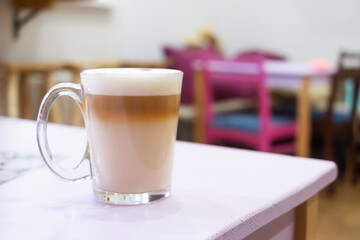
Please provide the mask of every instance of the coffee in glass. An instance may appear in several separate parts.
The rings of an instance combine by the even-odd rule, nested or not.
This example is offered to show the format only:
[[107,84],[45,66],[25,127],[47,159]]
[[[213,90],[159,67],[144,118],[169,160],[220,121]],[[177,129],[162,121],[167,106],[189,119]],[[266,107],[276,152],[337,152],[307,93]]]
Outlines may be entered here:
[[182,81],[182,72],[176,70],[162,69],[92,69],[81,72],[81,86],[72,84],[61,84],[54,87],[43,100],[38,119],[38,138],[40,150],[46,163],[57,175],[70,180],[75,180],[85,178],[76,169],[71,172],[60,168],[53,160],[50,151],[46,145],[46,135],[43,130],[46,125],[49,106],[57,97],[65,92],[76,100],[82,108],[84,115],[89,148],[85,156],[89,155],[91,164],[91,175],[95,197],[104,201],[119,204],[139,204],[153,201],[168,196],[170,192],[172,168]]

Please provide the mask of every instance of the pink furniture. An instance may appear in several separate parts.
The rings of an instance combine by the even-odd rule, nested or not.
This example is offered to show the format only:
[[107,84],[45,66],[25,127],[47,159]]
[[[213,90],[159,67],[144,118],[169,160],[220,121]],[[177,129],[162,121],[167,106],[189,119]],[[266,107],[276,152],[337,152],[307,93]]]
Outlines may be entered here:
[[[310,93],[312,88],[316,89],[323,84],[329,84],[331,77],[336,71],[336,66],[331,63],[328,69],[322,69],[320,72],[318,69],[314,69],[311,64],[298,62],[272,61],[265,61],[264,70],[266,77],[266,84],[268,88],[273,88],[293,91],[297,94],[296,109],[297,109],[296,116],[297,127],[296,142],[296,154],[299,156],[308,157],[310,152],[311,132],[311,108]],[[196,142],[204,142],[204,134],[205,130],[203,108],[203,98],[199,96],[196,100],[197,111],[195,119],[194,138]],[[204,81],[202,74],[202,70],[201,66],[198,66],[195,71],[196,78],[195,83],[200,86],[202,86]],[[202,90],[200,93],[195,95],[202,96]],[[197,88],[196,91],[201,90],[204,88]]]
[[[108,239],[154,239],[159,240],[196,239],[299,240],[315,239],[316,229],[317,193],[336,178],[336,166],[333,162],[213,146],[181,142],[177,142],[175,148],[174,170],[172,194],[169,198],[152,204],[139,206],[116,206],[99,203],[93,199],[90,180],[71,184],[61,181],[46,168],[38,170],[0,185],[0,239],[85,239],[89,240]],[[14,152],[21,162],[28,162],[26,156],[37,156],[41,162],[34,133],[35,121],[0,118],[0,134],[4,140],[0,145],[0,152]],[[73,159],[74,164],[82,154],[86,141],[85,129],[63,125],[48,124],[49,138],[54,155],[65,161]]]
[[192,67],[193,63],[196,59],[200,59],[201,55],[205,53],[210,54],[214,57],[219,55],[210,49],[194,49],[178,48],[167,46],[163,48],[165,55],[171,59],[171,63],[170,68],[179,70],[184,73],[183,79],[181,99],[182,104],[193,104],[193,78],[194,72]]
[[253,49],[251,50],[243,51],[238,53],[236,57],[237,59],[246,57],[249,58],[254,58],[261,57],[267,60],[285,61],[286,59],[286,57],[277,53],[272,52],[264,50],[257,49]]
[[[285,116],[272,115],[268,91],[266,85],[262,58],[246,58],[234,60],[216,59],[204,55],[202,66],[204,73],[205,95],[205,109],[204,113],[205,127],[205,143],[212,143],[218,140],[231,141],[247,145],[261,151],[271,152],[288,153],[294,151],[294,141],[274,145],[274,141],[286,139],[290,138],[294,138],[296,131],[296,124],[292,118]],[[213,111],[214,94],[214,87],[217,84],[235,86],[246,91],[246,95],[256,96],[258,103],[258,113],[247,113],[239,112],[222,115],[215,115]]]
[[[207,55],[212,58],[217,58],[221,59],[223,57],[213,49],[209,48],[181,48],[166,46],[163,49],[165,55],[171,59],[171,64],[169,68],[180,70],[184,72],[183,81],[181,99],[181,104],[189,105],[193,103],[194,70],[193,66],[196,61],[201,59],[203,55]],[[232,98],[242,93],[238,88],[230,86],[223,86],[219,85],[215,90],[215,96],[214,94],[216,100],[222,100]]]

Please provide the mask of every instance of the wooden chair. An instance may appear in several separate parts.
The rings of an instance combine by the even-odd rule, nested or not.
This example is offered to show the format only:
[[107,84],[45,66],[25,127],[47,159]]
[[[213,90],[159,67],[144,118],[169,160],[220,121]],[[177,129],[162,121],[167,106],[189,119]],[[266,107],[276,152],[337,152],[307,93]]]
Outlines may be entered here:
[[[265,82],[266,80],[263,69],[263,58],[258,58],[229,60],[221,59],[212,59],[207,56],[204,56],[202,64],[204,79],[204,111],[203,111],[205,122],[205,143],[213,143],[220,140],[229,141],[246,145],[261,151],[283,153],[289,153],[294,151],[294,139],[296,131],[296,125],[294,119],[283,116],[272,115],[268,90]],[[214,96],[214,86],[227,85],[244,89],[248,97],[250,93],[257,98],[258,106],[258,113],[234,112],[226,114],[216,115],[213,110]],[[274,144],[275,141],[289,139],[290,137],[290,142]]]
[[[40,94],[42,96],[49,90],[54,83],[52,78],[52,74],[55,69],[61,68],[61,64],[35,63],[13,64],[9,63],[7,64],[5,63],[1,65],[5,68],[6,73],[7,91],[6,90],[7,98],[7,115],[11,117],[17,117],[30,119],[34,116],[32,107],[29,77],[33,74],[37,74],[41,76],[42,81],[38,90],[37,88],[36,94]],[[59,110],[55,107],[50,114],[50,118],[55,122],[59,122]],[[34,110],[37,112],[38,108]]]
[[[74,83],[80,83],[80,72],[85,69],[90,68],[123,67],[165,67],[166,63],[162,61],[160,62],[150,62],[140,61],[135,62],[112,60],[114,61],[92,61],[72,62],[50,63],[0,63],[0,68],[6,72],[5,76],[6,82],[6,95],[7,115],[11,117],[17,117],[31,119],[35,119],[39,107],[30,100],[34,100],[31,95],[35,94],[39,94],[41,98],[45,95],[48,90],[55,84],[53,77],[54,71],[65,70],[73,74],[70,81]],[[56,101],[55,104],[50,113],[50,121],[58,123],[64,123],[61,114],[61,107]],[[81,126],[83,123],[81,113],[75,103],[70,118],[70,124]],[[41,83],[36,91],[37,92],[30,92],[31,87],[29,81],[29,77],[34,74],[40,75],[41,79]]]
[[[326,111],[322,114],[317,112],[313,113],[313,117],[315,120],[314,125],[315,129],[321,131],[323,142],[323,154],[325,159],[330,160],[334,160],[333,144],[334,136],[339,133],[348,133],[350,137],[347,151],[345,171],[345,177],[348,182],[355,183],[356,179],[357,164],[356,163],[356,149],[358,132],[357,125],[357,101],[360,83],[360,54],[341,53],[338,64],[338,72],[333,76],[330,97],[329,97]],[[336,96],[341,86],[345,81],[352,82],[354,87],[353,90],[353,97],[350,112],[344,113],[339,113],[334,110]],[[359,66],[355,67],[348,67],[344,64],[347,59],[354,59],[359,61]],[[333,192],[333,187],[332,185],[330,192]]]

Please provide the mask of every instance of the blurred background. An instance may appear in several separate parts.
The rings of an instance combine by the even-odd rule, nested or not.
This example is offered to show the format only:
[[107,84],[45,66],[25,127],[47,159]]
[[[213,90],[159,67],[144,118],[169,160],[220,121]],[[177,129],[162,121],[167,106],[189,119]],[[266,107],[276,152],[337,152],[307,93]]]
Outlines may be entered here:
[[[358,96],[360,76],[360,2],[355,0],[336,1],[332,0],[285,0],[265,1],[225,0],[221,1],[201,0],[166,1],[162,0],[0,0],[0,116],[35,119],[42,99],[47,91],[54,85],[61,82],[80,82],[79,73],[88,68],[111,67],[157,67],[178,69],[184,71],[184,78],[179,118],[178,139],[182,140],[331,160],[336,162],[339,168],[339,179],[320,195],[318,239],[357,239],[360,235],[360,190],[357,182],[358,172]],[[80,111],[71,100],[65,98],[56,103],[51,112],[51,120],[57,123],[83,126]],[[252,83],[247,82],[247,78],[253,79]],[[258,70],[248,72],[253,67]]]

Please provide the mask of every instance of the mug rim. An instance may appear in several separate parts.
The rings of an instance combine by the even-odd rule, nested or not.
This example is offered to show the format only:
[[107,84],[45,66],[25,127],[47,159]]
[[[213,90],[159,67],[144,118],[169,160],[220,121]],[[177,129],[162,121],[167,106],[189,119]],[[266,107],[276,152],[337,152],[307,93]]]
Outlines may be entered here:
[[183,72],[178,70],[162,68],[97,68],[85,70],[81,73],[81,83],[85,92],[86,93],[108,95],[152,95],[157,95],[180,94],[182,87]]
[[87,69],[83,71],[80,73],[81,77],[81,78],[96,77],[108,77],[115,76],[113,77],[120,76],[127,76],[132,77],[130,76],[152,77],[157,76],[172,75],[176,75],[183,74],[183,72],[179,70],[174,69],[162,68],[94,68],[92,69]]

